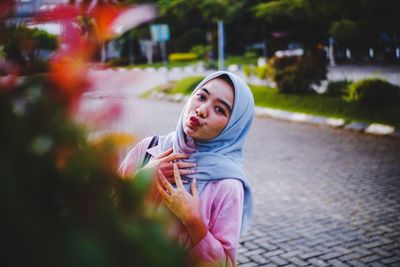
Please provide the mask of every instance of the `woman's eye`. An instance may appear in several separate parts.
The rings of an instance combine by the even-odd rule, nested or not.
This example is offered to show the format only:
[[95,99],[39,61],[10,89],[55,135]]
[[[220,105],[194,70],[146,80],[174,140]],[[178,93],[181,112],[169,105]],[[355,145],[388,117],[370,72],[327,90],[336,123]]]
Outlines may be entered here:
[[226,114],[225,110],[223,108],[216,106],[218,107],[215,107],[216,112],[221,114],[225,116]]
[[196,94],[196,99],[201,100],[201,101],[205,100],[205,96],[202,94]]

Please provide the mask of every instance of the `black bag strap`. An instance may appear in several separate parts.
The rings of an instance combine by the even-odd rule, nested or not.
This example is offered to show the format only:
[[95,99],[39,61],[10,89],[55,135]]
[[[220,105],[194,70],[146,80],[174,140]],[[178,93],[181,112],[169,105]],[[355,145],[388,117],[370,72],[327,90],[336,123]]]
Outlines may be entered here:
[[[152,148],[153,147],[158,145],[158,142],[159,136],[153,136],[151,142],[149,144],[148,149]],[[152,155],[149,153],[147,151],[143,159],[141,167],[142,165],[142,167],[146,165],[149,161]]]

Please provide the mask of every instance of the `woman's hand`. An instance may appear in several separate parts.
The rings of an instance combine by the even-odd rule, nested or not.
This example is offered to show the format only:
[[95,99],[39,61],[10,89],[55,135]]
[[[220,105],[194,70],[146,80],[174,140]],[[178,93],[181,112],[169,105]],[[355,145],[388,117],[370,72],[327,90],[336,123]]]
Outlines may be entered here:
[[208,230],[201,220],[200,209],[200,202],[195,179],[191,183],[191,194],[185,190],[179,173],[178,165],[174,162],[173,168],[176,187],[175,189],[160,170],[159,174],[160,180],[158,181],[157,186],[159,192],[165,205],[175,216],[179,218],[186,227],[194,244],[198,242],[206,235]]
[[[174,161],[178,159],[186,159],[190,157],[190,155],[181,153],[173,153],[173,148],[171,148],[157,156],[151,160],[149,162],[147,165],[137,171],[138,172],[145,171],[149,171],[155,174],[159,171],[163,173],[167,180],[174,184],[175,181],[174,176],[173,165]],[[177,164],[179,171],[179,175],[186,175],[193,174],[196,172],[192,169],[188,169],[196,166],[196,163],[184,162],[178,162]]]

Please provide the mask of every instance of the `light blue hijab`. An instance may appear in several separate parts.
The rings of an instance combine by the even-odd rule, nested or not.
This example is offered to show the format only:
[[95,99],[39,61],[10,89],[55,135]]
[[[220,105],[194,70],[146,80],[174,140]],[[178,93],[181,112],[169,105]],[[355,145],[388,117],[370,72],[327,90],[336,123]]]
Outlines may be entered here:
[[[197,163],[196,174],[185,176],[190,182],[192,178],[196,178],[198,190],[200,193],[208,182],[217,180],[234,178],[242,182],[244,190],[244,208],[241,229],[242,233],[250,228],[252,209],[252,194],[249,182],[242,168],[243,160],[243,146],[254,116],[254,101],[252,93],[246,83],[236,75],[232,73],[224,71],[219,71],[211,74],[201,81],[193,91],[192,95],[207,82],[224,74],[228,75],[234,86],[234,100],[233,109],[228,124],[220,134],[214,138],[206,141],[200,141],[192,139],[185,134],[183,130],[183,116],[187,103],[181,113],[177,126],[176,131],[171,133],[166,136],[161,136],[159,140],[159,146],[163,152],[173,146],[174,153],[186,153],[191,155],[188,161]],[[190,193],[190,183],[186,183],[185,187]]]

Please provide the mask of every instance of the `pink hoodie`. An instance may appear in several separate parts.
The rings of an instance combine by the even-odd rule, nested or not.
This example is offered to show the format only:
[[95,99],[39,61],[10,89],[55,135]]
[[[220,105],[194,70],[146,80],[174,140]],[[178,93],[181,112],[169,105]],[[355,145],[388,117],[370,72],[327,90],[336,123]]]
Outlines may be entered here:
[[[240,234],[241,223],[243,210],[243,198],[244,193],[242,184],[239,180],[233,179],[224,179],[208,183],[200,194],[200,210],[203,222],[208,228],[208,232],[204,238],[196,244],[192,244],[190,237],[181,223],[174,232],[176,233],[178,243],[189,250],[192,255],[199,258],[203,261],[211,263],[224,263],[224,266],[235,266]],[[154,157],[162,152],[158,146],[147,149],[152,138],[150,137],[144,139],[131,149],[123,161],[118,171],[123,176],[128,176],[133,174],[142,162],[146,151]]]

